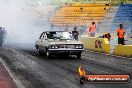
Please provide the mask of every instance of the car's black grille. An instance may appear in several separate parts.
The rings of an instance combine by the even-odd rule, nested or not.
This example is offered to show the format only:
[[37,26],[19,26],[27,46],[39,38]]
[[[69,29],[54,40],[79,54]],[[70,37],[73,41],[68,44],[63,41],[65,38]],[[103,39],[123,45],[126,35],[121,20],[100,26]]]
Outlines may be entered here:
[[75,45],[59,45],[59,48],[70,48],[75,49]]

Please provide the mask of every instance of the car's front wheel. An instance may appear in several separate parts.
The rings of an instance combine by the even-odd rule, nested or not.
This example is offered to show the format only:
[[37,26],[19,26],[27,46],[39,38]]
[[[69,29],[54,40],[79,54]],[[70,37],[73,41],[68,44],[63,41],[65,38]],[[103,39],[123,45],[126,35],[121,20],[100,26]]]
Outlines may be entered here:
[[76,55],[79,60],[81,57],[81,53],[80,53]]
[[37,51],[39,55],[42,55],[42,53],[40,49],[38,48],[37,47]]
[[51,57],[51,55],[47,49],[46,53],[46,57],[49,58]]

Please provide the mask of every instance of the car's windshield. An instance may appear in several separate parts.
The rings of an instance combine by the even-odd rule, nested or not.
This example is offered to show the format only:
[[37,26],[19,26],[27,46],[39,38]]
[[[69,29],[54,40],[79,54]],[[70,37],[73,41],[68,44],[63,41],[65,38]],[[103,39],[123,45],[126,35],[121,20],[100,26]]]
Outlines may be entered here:
[[50,39],[73,39],[72,34],[69,32],[49,32],[48,37]]

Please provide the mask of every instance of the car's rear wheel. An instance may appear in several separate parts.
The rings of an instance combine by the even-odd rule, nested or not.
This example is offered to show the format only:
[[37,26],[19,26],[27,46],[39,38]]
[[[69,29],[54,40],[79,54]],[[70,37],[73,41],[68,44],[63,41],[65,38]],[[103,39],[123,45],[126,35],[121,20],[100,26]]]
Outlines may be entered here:
[[81,53],[80,53],[76,55],[79,60],[81,57]]

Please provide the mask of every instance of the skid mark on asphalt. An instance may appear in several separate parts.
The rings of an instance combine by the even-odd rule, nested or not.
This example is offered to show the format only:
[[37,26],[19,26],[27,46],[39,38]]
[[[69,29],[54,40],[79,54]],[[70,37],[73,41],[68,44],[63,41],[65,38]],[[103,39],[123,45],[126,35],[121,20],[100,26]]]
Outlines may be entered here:
[[[56,59],[48,59],[48,60],[45,60],[43,59],[44,61],[48,61],[56,66],[61,66],[62,69],[67,68],[72,70],[74,69],[80,65],[80,63],[82,63],[81,61],[83,60],[75,60],[76,59],[70,58],[70,59],[67,58],[63,58],[64,60],[61,60],[61,58],[58,59],[57,57]],[[90,71],[87,68],[86,71],[89,71],[89,73],[93,73],[94,74],[100,73],[100,74],[104,72],[101,72],[100,68],[98,71],[97,69],[95,70],[95,69],[93,69],[94,67],[92,68],[92,66],[89,66],[92,64],[88,65],[88,68],[90,67],[90,69],[93,69],[93,70]],[[115,88],[118,88],[118,87],[121,88],[122,85],[119,84],[112,84],[113,86],[115,86]],[[87,66],[88,63],[86,61],[84,61],[85,63],[82,64],[84,65],[85,68]],[[124,87],[126,87],[127,88],[128,87],[128,85],[124,85]],[[105,87],[105,85],[100,85],[100,86]],[[114,72],[113,69],[110,70],[113,71],[112,74]],[[109,72],[105,71],[105,74],[106,72],[110,74]],[[99,65],[97,64],[96,68]],[[40,57],[42,59],[43,57]],[[70,60],[70,59],[73,59],[73,60]],[[64,64],[62,62],[64,62]],[[107,85],[106,87],[108,87]],[[30,54],[32,55],[31,53]],[[58,61],[58,60],[60,60]],[[99,87],[99,85],[98,86]],[[68,60],[67,59],[68,59]],[[70,61],[69,60],[70,60]],[[64,65],[65,64],[65,65]],[[101,72],[101,73],[100,73]],[[120,72],[119,72],[120,73]],[[111,84],[110,84],[111,85]],[[97,86],[97,85],[96,85]],[[113,87],[112,88],[113,88]]]
[[[113,73],[116,69],[117,71],[115,72],[123,73],[123,69],[118,69],[118,67],[112,66],[111,65],[111,64],[106,65],[108,64],[99,61],[93,60],[92,60],[88,57],[82,57],[82,60],[78,60],[72,57],[68,58],[63,58],[63,59],[58,57],[49,59],[46,59],[45,56],[38,56],[38,54],[33,50],[18,50],[6,49],[8,50],[4,50],[6,57],[8,57],[8,60],[6,61],[11,61],[8,63],[11,63],[11,67],[17,71],[13,71],[17,74],[19,74],[24,77],[24,80],[28,82],[25,83],[25,85],[27,84],[31,86],[32,87],[25,87],[28,88],[45,88],[43,87],[50,88],[89,88],[128,88],[131,86],[131,82],[130,84],[88,84],[81,86],[77,84],[76,78],[75,76],[77,68],[81,63],[83,67],[84,67],[89,74],[94,74],[101,73],[99,74],[109,73]],[[131,71],[127,71],[125,72],[129,72]],[[100,71],[103,70],[104,68],[104,71]],[[8,54],[8,55],[6,54],[7,52]],[[19,67],[16,67],[17,66]]]

